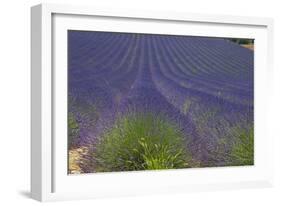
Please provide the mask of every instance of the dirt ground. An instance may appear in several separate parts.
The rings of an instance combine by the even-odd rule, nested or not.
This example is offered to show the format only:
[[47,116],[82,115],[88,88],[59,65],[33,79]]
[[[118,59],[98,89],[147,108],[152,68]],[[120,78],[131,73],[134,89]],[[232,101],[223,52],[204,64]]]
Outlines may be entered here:
[[82,170],[80,166],[83,160],[82,155],[86,155],[88,152],[88,148],[86,147],[82,147],[78,148],[69,150],[69,169],[68,169],[70,174],[78,174],[82,173]]
[[247,44],[243,45],[240,45],[251,50],[254,50],[254,44]]

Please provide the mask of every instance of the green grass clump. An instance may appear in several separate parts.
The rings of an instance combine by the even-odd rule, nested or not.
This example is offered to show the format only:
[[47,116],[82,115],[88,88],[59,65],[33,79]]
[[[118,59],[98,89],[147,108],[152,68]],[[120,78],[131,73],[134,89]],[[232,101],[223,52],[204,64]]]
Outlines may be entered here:
[[253,165],[254,163],[254,131],[252,127],[251,129],[247,131],[247,130],[242,131],[240,135],[239,135],[237,139],[234,143],[230,154],[231,159],[234,165]]
[[190,167],[191,157],[187,152],[183,134],[177,125],[158,115],[158,116],[149,113],[147,114],[133,114],[118,118],[113,127],[103,134],[100,140],[97,144],[95,149],[94,156],[96,164],[96,172],[119,171],[148,170],[157,169],[169,169]]
[[78,138],[79,132],[79,126],[77,122],[73,113],[69,112],[68,115],[68,145],[69,147],[73,147],[77,138]]
[[213,166],[221,165],[222,161],[224,166],[231,166],[254,165],[254,130],[250,125],[249,128],[233,127],[228,137],[223,138],[219,138],[217,146],[210,154],[211,159],[210,161],[210,165]]

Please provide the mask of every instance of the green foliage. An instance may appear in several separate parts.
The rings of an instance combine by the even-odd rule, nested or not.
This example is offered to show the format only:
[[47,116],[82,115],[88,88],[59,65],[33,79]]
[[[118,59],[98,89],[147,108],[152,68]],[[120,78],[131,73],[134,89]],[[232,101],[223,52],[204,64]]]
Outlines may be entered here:
[[73,113],[69,112],[68,115],[68,143],[69,147],[72,147],[73,146],[75,141],[78,137],[79,133],[79,126],[77,122]]
[[216,148],[214,148],[214,149],[210,155],[214,162],[213,161],[214,166],[216,166],[216,162],[220,162],[222,161],[224,166],[247,165],[253,165],[254,163],[254,135],[253,128],[247,129],[239,127],[235,127],[231,129],[230,129],[228,137],[222,137],[218,139],[218,143]]
[[79,115],[84,121],[83,123],[84,127],[90,127],[94,124],[95,124],[99,117],[98,109],[96,104],[91,103],[84,101],[80,101],[77,99],[71,96],[69,96],[68,99],[68,106],[70,111],[74,111],[75,114],[79,114]]
[[254,42],[254,40],[252,39],[242,39],[236,38],[233,38],[229,39],[229,40],[238,44],[253,44]]
[[154,169],[167,169],[178,168],[187,167],[188,165],[189,164],[185,162],[184,152],[183,148],[178,148],[178,151],[175,151],[171,146],[163,144],[154,144],[150,142],[143,138],[138,142],[141,146],[143,152],[142,156],[144,161],[145,169],[151,170]]
[[236,141],[235,141],[230,154],[231,160],[232,160],[234,165],[253,165],[254,163],[254,131],[252,127],[249,131],[244,130],[241,133],[238,137]]
[[192,161],[190,154],[187,153],[186,146],[181,130],[173,123],[160,116],[155,116],[150,113],[145,114],[132,114],[118,119],[113,127],[106,132],[105,133],[97,144],[94,154],[96,165],[96,171],[125,171],[140,170],[163,169],[181,168],[190,167]]

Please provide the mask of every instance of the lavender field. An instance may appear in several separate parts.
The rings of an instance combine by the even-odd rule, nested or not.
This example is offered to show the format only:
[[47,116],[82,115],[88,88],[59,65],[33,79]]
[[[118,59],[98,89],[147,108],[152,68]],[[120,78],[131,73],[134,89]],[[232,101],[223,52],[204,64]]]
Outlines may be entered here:
[[[253,102],[254,88],[254,49],[245,48],[240,41],[222,38],[166,35],[76,31],[69,30],[68,35],[68,142],[69,174],[160,169],[171,169],[201,167],[236,166],[254,165],[254,133],[253,129],[254,117],[254,106]],[[248,40],[252,45],[254,41]]]

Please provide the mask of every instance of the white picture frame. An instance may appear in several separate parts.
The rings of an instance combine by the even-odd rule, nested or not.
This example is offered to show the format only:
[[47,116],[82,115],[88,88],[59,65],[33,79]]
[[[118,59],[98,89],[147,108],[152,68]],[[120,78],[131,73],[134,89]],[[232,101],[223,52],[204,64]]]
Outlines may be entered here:
[[[164,193],[213,190],[218,189],[232,189],[254,187],[268,187],[273,185],[273,134],[269,132],[267,111],[271,104],[271,81],[273,77],[273,20],[268,18],[209,15],[167,12],[163,13],[148,11],[134,11],[97,8],[78,6],[47,4],[41,4],[31,8],[31,66],[32,80],[31,91],[32,95],[31,106],[32,110],[31,119],[32,126],[31,133],[31,197],[40,201],[46,201],[76,199],[157,193]],[[67,154],[65,150],[67,142],[65,138],[57,138],[66,134],[63,125],[67,119],[63,109],[67,89],[65,73],[66,63],[66,41],[65,30],[74,28],[84,30],[123,31],[169,34],[180,34],[204,36],[252,37],[256,39],[255,48],[255,166],[250,167],[203,168],[160,171],[128,172],[104,174],[96,174],[69,176],[66,169],[66,163]],[[188,29],[192,27],[192,31]]]

